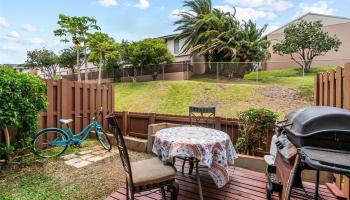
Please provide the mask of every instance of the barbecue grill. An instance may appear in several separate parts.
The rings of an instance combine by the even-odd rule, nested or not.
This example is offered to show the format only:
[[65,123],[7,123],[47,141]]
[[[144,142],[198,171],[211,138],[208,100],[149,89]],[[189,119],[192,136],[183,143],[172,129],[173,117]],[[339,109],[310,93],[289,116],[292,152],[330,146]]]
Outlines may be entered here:
[[[317,171],[315,194],[315,199],[318,199],[319,171],[326,171],[350,176],[350,112],[346,110],[332,107],[311,106],[294,111],[288,114],[285,120],[276,124],[276,131],[275,142],[271,145],[276,145],[277,152],[265,158],[269,161],[267,171],[268,182],[267,187],[268,199],[273,191],[278,191],[285,199],[289,199],[291,187],[302,187],[301,176],[302,169],[311,169]],[[271,160],[274,160],[273,165]]]

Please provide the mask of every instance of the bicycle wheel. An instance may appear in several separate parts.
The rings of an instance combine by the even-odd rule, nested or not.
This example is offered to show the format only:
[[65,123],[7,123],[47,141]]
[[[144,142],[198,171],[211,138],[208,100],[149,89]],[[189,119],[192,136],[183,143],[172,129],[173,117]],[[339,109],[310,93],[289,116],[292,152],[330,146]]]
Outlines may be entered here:
[[96,135],[99,141],[103,147],[107,150],[111,150],[112,148],[112,146],[106,132],[103,128],[99,128],[97,129],[96,130]]
[[33,152],[37,155],[45,158],[56,157],[60,155],[67,149],[69,142],[69,140],[66,134],[62,131],[58,129],[46,129],[44,130],[39,132],[34,136],[32,144]]

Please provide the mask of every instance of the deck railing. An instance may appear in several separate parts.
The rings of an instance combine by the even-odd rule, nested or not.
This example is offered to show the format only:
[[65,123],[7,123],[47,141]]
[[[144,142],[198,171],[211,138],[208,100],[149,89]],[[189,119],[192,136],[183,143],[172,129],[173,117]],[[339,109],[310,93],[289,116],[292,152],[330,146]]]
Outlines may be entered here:
[[[124,135],[146,139],[148,135],[148,125],[156,123],[164,123],[162,122],[189,125],[190,121],[189,116],[179,115],[160,114],[152,113],[143,113],[123,111],[124,112],[114,112],[117,116],[118,123]],[[209,123],[212,123],[216,129],[223,131],[229,135],[234,145],[236,143],[237,139],[240,135],[239,130],[240,122],[238,119],[221,117],[217,116],[213,121],[209,121]],[[261,149],[265,152],[269,150],[269,142],[272,135],[267,135],[269,136],[256,147]]]

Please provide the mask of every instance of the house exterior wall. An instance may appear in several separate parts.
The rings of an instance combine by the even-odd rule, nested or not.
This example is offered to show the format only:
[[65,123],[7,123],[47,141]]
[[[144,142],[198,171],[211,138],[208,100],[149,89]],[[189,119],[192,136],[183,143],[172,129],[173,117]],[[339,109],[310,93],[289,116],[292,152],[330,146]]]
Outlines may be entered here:
[[[345,63],[350,62],[350,22],[346,23],[334,24],[323,27],[323,29],[329,33],[329,35],[335,35],[339,38],[342,43],[338,51],[339,52],[331,51],[325,55],[314,58],[312,65],[313,67],[324,66],[343,66]],[[271,53],[271,58],[267,61],[266,66],[266,70],[282,69],[294,67],[299,67],[295,62],[291,60],[290,55],[279,56],[279,55],[273,53],[272,46],[283,39],[284,35],[282,31],[278,31],[274,33],[267,35],[267,39],[272,42],[269,50]]]
[[181,48],[184,46],[186,38],[185,40],[184,38],[179,40],[180,53],[175,53],[174,50],[175,37],[171,37],[173,38],[165,38],[168,49],[173,56],[174,54],[175,60],[175,62],[182,62],[191,60],[191,56],[186,53],[181,53]]

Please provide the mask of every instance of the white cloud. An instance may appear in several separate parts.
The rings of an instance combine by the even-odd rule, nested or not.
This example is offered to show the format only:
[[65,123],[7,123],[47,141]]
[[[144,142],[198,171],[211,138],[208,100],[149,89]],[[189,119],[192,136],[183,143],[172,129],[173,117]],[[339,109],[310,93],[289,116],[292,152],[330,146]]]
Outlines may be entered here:
[[99,0],[99,4],[105,7],[114,6],[116,6],[118,4],[117,0]]
[[34,37],[29,39],[28,39],[25,41],[29,44],[35,45],[38,44],[38,45],[46,43],[45,42],[45,41],[38,37]]
[[179,15],[181,12],[185,12],[187,10],[183,9],[176,9],[172,11],[170,15],[170,19],[174,21],[180,20],[181,18],[181,16]]
[[240,5],[246,7],[257,7],[261,6],[264,2],[263,0],[226,0],[224,1],[228,4],[235,5]]
[[16,47],[11,45],[5,45],[0,47],[0,52],[9,53],[19,52],[21,50]]
[[321,14],[333,15],[335,11],[335,9],[331,8],[326,1],[318,1],[311,4],[305,3],[300,3],[299,6],[299,10],[301,10],[296,13],[296,16],[300,16],[301,15],[309,12]]
[[140,1],[136,4],[134,6],[138,8],[143,9],[148,8],[150,5],[149,0],[138,0]]
[[281,27],[278,25],[268,25],[263,35],[267,35],[267,34],[272,32],[273,31],[274,31],[279,28]]
[[294,6],[292,2],[293,1],[281,0],[225,0],[225,3],[232,5],[237,6],[248,8],[257,8],[261,10],[278,11],[283,11],[293,7]]
[[24,24],[20,27],[24,30],[30,32],[37,32],[38,30],[39,29],[35,26],[31,24]]
[[257,10],[252,8],[234,7],[227,5],[223,5],[222,6],[218,6],[214,7],[226,12],[234,13],[235,10],[233,9],[236,9],[236,16],[235,14],[236,19],[240,20],[244,20],[246,21],[250,19],[250,20],[265,19],[272,20],[276,18],[278,16],[273,12],[265,11],[261,10]]
[[6,35],[6,36],[10,38],[19,38],[20,36],[18,32],[14,31],[11,32]]
[[0,27],[5,28],[7,28],[11,25],[4,19],[6,18],[0,17]]
[[149,0],[138,0],[138,2],[134,4],[128,3],[126,3],[126,6],[137,7],[135,8],[145,9],[149,7],[150,5]]

